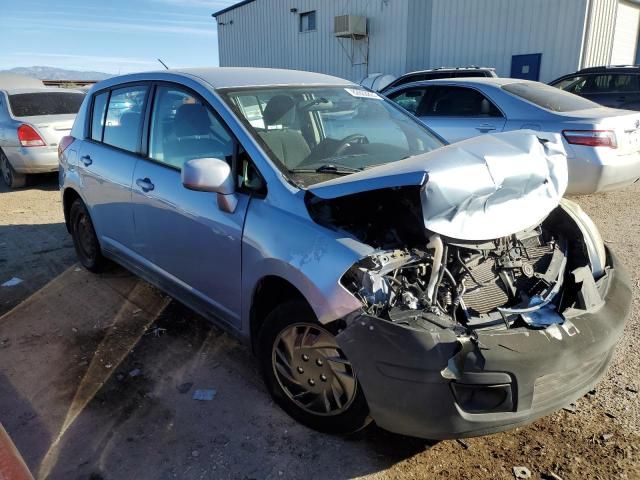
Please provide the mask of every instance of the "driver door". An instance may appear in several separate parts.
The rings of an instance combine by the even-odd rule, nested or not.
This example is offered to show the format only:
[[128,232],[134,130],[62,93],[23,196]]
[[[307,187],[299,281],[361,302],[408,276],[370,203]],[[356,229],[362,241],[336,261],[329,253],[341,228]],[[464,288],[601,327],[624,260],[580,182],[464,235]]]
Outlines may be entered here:
[[153,108],[150,115],[148,155],[137,162],[133,176],[132,194],[134,205],[135,237],[135,249],[144,260],[146,266],[167,291],[204,313],[217,317],[236,327],[240,327],[240,308],[241,250],[242,230],[249,197],[239,193],[237,207],[233,213],[222,212],[218,207],[215,193],[192,191],[185,188],[181,181],[181,168],[185,161],[195,158],[215,157],[232,163],[237,142],[215,111],[203,100],[194,93],[177,86],[157,85],[153,94]]

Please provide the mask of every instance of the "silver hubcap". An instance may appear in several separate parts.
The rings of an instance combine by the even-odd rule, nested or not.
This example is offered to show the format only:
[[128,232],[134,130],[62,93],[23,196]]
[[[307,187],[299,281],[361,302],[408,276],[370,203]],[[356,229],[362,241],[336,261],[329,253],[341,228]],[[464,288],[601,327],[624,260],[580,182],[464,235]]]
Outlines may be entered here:
[[313,414],[327,416],[339,414],[346,410],[355,399],[357,384],[354,370],[344,354],[338,346],[333,335],[319,326],[303,323],[299,323],[286,327],[276,338],[272,352],[272,363],[275,376],[287,396],[302,409]]

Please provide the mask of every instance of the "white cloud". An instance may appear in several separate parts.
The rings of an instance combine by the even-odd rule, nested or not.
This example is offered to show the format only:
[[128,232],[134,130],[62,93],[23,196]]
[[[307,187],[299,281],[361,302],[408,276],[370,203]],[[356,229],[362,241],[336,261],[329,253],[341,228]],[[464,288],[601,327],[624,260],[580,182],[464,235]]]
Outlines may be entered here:
[[141,24],[124,22],[108,21],[64,20],[60,20],[53,22],[45,20],[31,19],[10,18],[4,17],[0,23],[3,29],[19,29],[39,27],[45,29],[69,30],[84,31],[98,31],[119,33],[124,30],[136,32],[141,32],[199,36],[214,37],[217,35],[213,22],[210,28],[189,26],[179,23],[165,22]]

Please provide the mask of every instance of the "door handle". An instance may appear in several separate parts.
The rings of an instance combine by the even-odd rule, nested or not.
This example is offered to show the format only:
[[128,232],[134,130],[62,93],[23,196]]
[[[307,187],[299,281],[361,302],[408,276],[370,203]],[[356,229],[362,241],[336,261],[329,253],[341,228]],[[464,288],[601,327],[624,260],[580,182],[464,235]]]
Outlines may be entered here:
[[483,133],[486,133],[490,131],[495,131],[496,129],[496,127],[490,124],[482,124],[475,129]]
[[85,166],[88,166],[92,164],[92,160],[90,156],[88,155],[83,155],[85,156],[81,156],[81,160]]
[[146,178],[142,179],[138,179],[136,180],[136,184],[145,192],[151,191],[154,189],[154,185],[150,180],[149,178]]

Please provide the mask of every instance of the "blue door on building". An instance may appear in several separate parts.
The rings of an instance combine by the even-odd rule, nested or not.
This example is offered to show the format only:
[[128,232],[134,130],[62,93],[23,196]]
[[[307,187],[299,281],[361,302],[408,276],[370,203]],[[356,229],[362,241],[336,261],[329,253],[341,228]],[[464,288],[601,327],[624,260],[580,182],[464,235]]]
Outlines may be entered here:
[[539,77],[541,60],[542,53],[535,53],[537,54],[512,55],[511,72],[511,78],[517,78],[538,81]]

